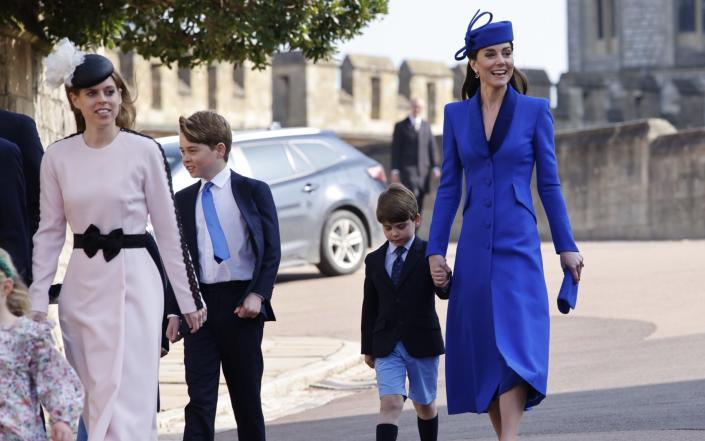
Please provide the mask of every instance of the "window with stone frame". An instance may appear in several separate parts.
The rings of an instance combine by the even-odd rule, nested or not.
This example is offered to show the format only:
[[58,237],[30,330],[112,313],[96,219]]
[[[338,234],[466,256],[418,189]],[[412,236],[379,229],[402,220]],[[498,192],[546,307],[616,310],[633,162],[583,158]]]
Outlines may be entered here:
[[178,67],[177,73],[178,83],[178,90],[179,94],[184,95],[191,95],[191,69],[188,67]]
[[217,80],[217,67],[210,65],[212,66],[208,66],[207,72],[208,90],[208,109],[213,110],[213,111],[217,110],[217,93],[218,89]]
[[161,70],[161,66],[158,64],[152,64],[150,68],[151,80],[151,92],[152,90],[151,99],[151,104],[152,108],[158,110],[162,109],[162,89]]
[[597,47],[598,52],[605,53],[614,53],[617,47],[616,8],[616,0],[595,0],[596,33]]
[[437,115],[436,112],[436,84],[433,82],[429,82],[427,85],[427,119],[430,124],[435,124]]
[[233,68],[233,76],[234,92],[235,96],[242,97],[245,95],[245,70],[242,64],[236,64]]
[[679,33],[685,33],[696,32],[697,27],[696,22],[697,4],[696,0],[678,0],[677,10],[678,30]]
[[134,87],[134,52],[131,51],[126,53],[120,50],[117,54],[118,54],[119,67],[121,75],[127,84]]
[[379,77],[372,77],[371,80],[371,119],[376,120],[381,119],[381,81]]
[[705,0],[677,0],[675,3],[675,17],[677,29],[677,42],[679,46],[694,50],[705,50],[705,42],[702,35],[705,34]]

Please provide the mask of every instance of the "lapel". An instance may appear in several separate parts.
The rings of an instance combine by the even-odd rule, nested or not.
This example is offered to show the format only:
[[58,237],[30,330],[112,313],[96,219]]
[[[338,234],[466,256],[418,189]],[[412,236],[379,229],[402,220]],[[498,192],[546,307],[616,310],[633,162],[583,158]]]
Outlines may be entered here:
[[493,128],[489,144],[490,151],[493,155],[500,149],[511,125],[517,101],[517,93],[511,85],[508,85],[506,92]]
[[408,252],[402,268],[402,271],[398,287],[401,287],[406,279],[411,274],[415,267],[421,256],[421,240],[417,237],[415,237]]
[[479,88],[478,90],[469,101],[468,111],[469,115],[468,116],[470,144],[482,158],[489,157],[489,146],[485,136],[484,125],[482,115],[480,93]]
[[371,257],[373,260],[371,263],[373,268],[377,268],[380,272],[380,279],[386,284],[389,291],[394,291],[394,287],[391,281],[389,274],[387,273],[385,264],[386,262],[386,258],[389,246],[389,242],[387,241],[377,250],[373,253]]
[[231,170],[231,187],[234,199],[243,218],[250,235],[253,246],[253,249],[256,255],[259,255],[260,251],[254,238],[255,232],[259,230],[255,228],[255,222],[254,218],[256,215],[252,206],[252,199],[250,196],[249,187],[244,177]]
[[192,258],[197,275],[200,279],[200,269],[199,252],[197,242],[197,236],[195,220],[196,206],[198,193],[201,185],[201,180],[183,190],[184,196],[186,203],[182,205],[184,211],[181,215],[182,227],[183,227],[185,239]]

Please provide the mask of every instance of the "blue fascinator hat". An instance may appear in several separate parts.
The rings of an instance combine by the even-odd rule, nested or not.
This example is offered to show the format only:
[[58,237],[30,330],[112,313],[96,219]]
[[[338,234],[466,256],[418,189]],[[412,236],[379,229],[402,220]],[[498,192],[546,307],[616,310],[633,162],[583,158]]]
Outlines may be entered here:
[[[463,60],[472,52],[493,45],[513,41],[513,33],[511,21],[506,21],[492,22],[493,14],[488,11],[482,12],[478,9],[468,25],[465,37],[465,46],[456,52],[455,59],[459,61]],[[489,20],[483,25],[472,29],[484,15],[489,15]]]

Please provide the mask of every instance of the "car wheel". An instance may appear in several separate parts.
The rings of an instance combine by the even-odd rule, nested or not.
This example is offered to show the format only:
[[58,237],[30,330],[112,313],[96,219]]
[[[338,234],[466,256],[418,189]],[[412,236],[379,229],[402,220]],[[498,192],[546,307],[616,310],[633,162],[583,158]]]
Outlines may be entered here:
[[350,211],[342,210],[333,212],[326,222],[323,229],[320,254],[320,262],[317,266],[322,273],[328,276],[334,276],[352,273],[360,267],[366,254],[368,241],[366,229],[359,217]]

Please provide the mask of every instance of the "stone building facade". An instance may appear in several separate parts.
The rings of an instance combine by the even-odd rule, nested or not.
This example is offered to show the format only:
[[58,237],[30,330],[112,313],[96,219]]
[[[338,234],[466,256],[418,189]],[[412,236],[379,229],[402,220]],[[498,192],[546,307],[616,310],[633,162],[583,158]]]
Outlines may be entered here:
[[347,54],[340,65],[333,61],[320,61],[316,63],[305,60],[299,52],[275,54],[272,64],[273,119],[284,127],[307,126],[332,129],[355,138],[389,136],[394,123],[408,113],[408,102],[411,97],[421,97],[427,101],[427,113],[435,131],[440,132],[442,125],[442,108],[445,103],[452,100],[453,81],[450,69],[443,64],[418,61],[405,61],[398,71],[389,58],[352,54]]
[[557,120],[560,128],[586,127],[643,118],[658,117],[665,118],[678,128],[700,127],[705,125],[705,101],[702,96],[705,85],[705,4],[698,0],[568,0],[568,23],[569,71],[562,76],[557,88],[558,97]]
[[[443,63],[420,60],[403,60],[398,70],[389,58],[354,54],[347,54],[339,65],[333,61],[312,62],[305,60],[301,53],[277,53],[272,61],[273,119],[284,127],[311,126],[335,130],[344,137],[356,144],[364,144],[365,140],[382,141],[390,138],[393,125],[408,113],[410,99],[416,97],[424,99],[426,105],[424,117],[430,122],[433,133],[438,134],[442,132],[443,109],[446,103],[461,99],[460,91],[465,78],[465,63],[450,67]],[[545,71],[530,69],[523,71],[530,80],[530,95],[549,98],[552,85]]]
[[137,129],[153,135],[172,135],[178,133],[178,118],[183,115],[187,116],[195,111],[207,109],[216,111],[227,118],[234,130],[268,127],[271,123],[272,98],[270,78],[272,73],[269,68],[260,71],[252,69],[249,63],[239,66],[228,63],[217,63],[207,66],[191,69],[174,66],[168,67],[156,60],[149,60],[131,53],[127,54],[117,51],[107,51],[105,54],[120,72],[135,94],[137,111]]

